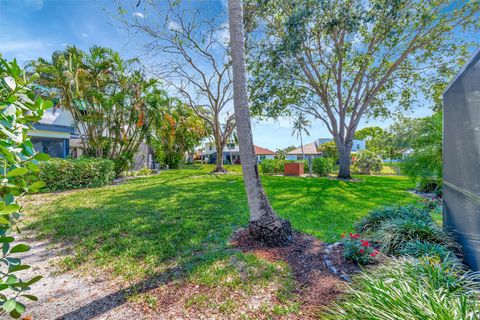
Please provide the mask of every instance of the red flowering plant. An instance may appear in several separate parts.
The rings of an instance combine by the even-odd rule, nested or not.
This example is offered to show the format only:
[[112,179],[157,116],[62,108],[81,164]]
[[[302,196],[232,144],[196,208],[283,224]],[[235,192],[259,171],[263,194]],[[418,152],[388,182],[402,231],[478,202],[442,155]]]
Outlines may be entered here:
[[344,232],[342,235],[342,242],[344,246],[344,255],[345,259],[349,260],[354,261],[360,264],[367,264],[372,263],[374,258],[380,252],[372,246],[367,240],[361,238],[360,234],[354,234],[350,233],[347,237]]

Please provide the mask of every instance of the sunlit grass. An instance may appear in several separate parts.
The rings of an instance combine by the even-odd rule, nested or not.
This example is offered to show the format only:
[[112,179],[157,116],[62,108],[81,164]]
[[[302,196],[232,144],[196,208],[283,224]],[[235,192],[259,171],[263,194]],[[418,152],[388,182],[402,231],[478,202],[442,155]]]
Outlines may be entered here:
[[[179,276],[192,283],[217,289],[228,298],[228,289],[240,290],[246,295],[273,282],[277,284],[277,294],[281,303],[267,305],[272,315],[293,312],[299,308],[292,292],[290,270],[280,263],[270,263],[248,255],[239,254],[229,246],[228,240],[234,230],[247,225],[249,216],[242,176],[238,166],[233,167],[237,172],[224,175],[210,175],[211,166],[203,166],[163,172],[158,175],[130,180],[120,185],[55,194],[38,194],[27,197],[24,202],[25,211],[29,217],[26,224],[41,236],[51,237],[53,241],[65,242],[72,245],[75,253],[62,261],[63,268],[106,272],[113,277],[131,283],[146,281],[175,269],[181,270]],[[324,241],[332,242],[338,240],[342,232],[352,230],[353,224],[374,208],[395,203],[406,203],[416,201],[416,197],[406,191],[414,186],[407,178],[399,176],[358,176],[359,182],[346,182],[328,178],[311,178],[262,176],[262,180],[272,205],[279,215],[290,220],[295,229],[315,236]],[[236,308],[232,301],[216,309],[220,312],[229,313]],[[193,297],[187,302],[192,308],[203,303],[201,292],[199,297]],[[146,295],[146,304],[153,304],[156,299]],[[281,301],[282,293],[286,298]]]

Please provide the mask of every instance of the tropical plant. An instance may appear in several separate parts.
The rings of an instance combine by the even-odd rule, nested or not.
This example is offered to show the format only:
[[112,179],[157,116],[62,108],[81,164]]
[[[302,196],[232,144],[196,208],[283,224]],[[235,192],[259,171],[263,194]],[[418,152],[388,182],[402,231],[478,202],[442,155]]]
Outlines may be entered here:
[[162,165],[171,168],[177,168],[184,163],[186,153],[194,153],[194,149],[208,134],[204,121],[194,112],[188,106],[173,98],[168,105],[160,109],[155,121],[152,124],[148,133],[147,138],[148,144],[152,147],[156,162]]
[[69,46],[63,51],[57,51],[53,53],[50,61],[40,58],[30,63],[31,69],[40,74],[39,83],[43,86],[50,88],[52,96],[59,99],[59,104],[72,114],[85,155],[110,159],[115,162],[115,169],[117,174],[126,169],[132,160],[139,146],[144,140],[149,128],[159,113],[160,108],[169,102],[165,92],[159,89],[156,81],[147,79],[137,60],[123,60],[118,53],[111,49],[94,46],[85,52],[73,46]]
[[270,0],[256,2],[258,6],[252,6],[252,15],[256,14],[259,20],[257,24],[264,34],[251,51],[252,82],[250,86],[254,112],[263,116],[276,117],[300,112],[308,114],[323,122],[334,138],[340,154],[338,178],[350,179],[350,154],[356,130],[363,117],[387,117],[394,109],[389,107],[396,104],[405,109],[411,108],[416,97],[421,94],[435,105],[441,105],[441,94],[446,85],[470,55],[469,51],[471,35],[478,31],[479,1],[454,1],[448,0],[426,1],[409,0],[403,1],[369,0],[311,1]]
[[469,272],[465,272],[458,263],[450,260],[441,261],[433,258],[426,257],[419,259],[409,258],[393,259],[382,265],[370,271],[363,271],[348,288],[347,294],[341,301],[333,304],[323,318],[328,319],[343,320],[377,319],[381,320],[402,319],[432,319],[445,320],[456,319],[471,320],[480,318],[480,304],[478,298],[478,292],[480,291],[479,276]]
[[[158,73],[167,75],[165,79],[169,85],[176,89],[176,94],[183,99],[186,103],[204,122],[212,136],[216,150],[216,166],[212,172],[227,172],[223,164],[223,150],[235,126],[234,116],[230,109],[232,98],[232,86],[231,63],[228,48],[228,41],[222,36],[228,31],[221,15],[210,19],[200,15],[198,10],[186,10],[182,8],[179,1],[170,0],[166,3],[153,1],[145,1],[141,4],[146,12],[153,12],[142,19],[130,18],[125,8],[120,8],[120,19],[129,30],[143,35],[145,54],[156,58],[160,55],[165,63],[159,64],[157,59],[154,64],[159,65]],[[156,12],[166,12],[160,15]]]
[[382,224],[386,221],[393,219],[403,219],[420,220],[428,222],[432,221],[429,210],[424,207],[411,204],[412,205],[396,206],[391,206],[379,208],[372,211],[355,225],[356,230],[360,233],[370,233],[375,231],[379,229]]
[[443,245],[453,250],[458,251],[454,242],[435,222],[408,218],[387,219],[380,225],[379,229],[370,234],[369,237],[379,243],[382,253],[398,255],[406,244],[413,241],[420,241]]
[[308,136],[310,136],[310,132],[308,130],[309,127],[311,127],[311,121],[307,119],[306,118],[304,114],[300,113],[299,112],[293,121],[292,126],[292,136],[296,135],[297,139],[300,138],[301,147],[302,153],[302,159],[305,160],[304,146],[303,145],[302,133],[304,133]]
[[326,176],[333,171],[334,165],[333,160],[330,158],[314,158],[313,160],[312,167],[312,171],[319,176]]
[[277,216],[270,204],[262,185],[260,177],[258,173],[257,161],[254,149],[251,125],[250,112],[248,102],[246,69],[245,62],[245,40],[244,35],[243,0],[228,0],[230,44],[230,49],[232,57],[234,100],[234,105],[238,136],[240,148],[240,154],[243,174],[250,213],[249,232],[254,238],[271,246],[282,246],[292,242],[292,230],[290,222]]
[[400,255],[409,256],[416,258],[419,258],[424,256],[441,259],[439,261],[443,261],[446,259],[456,259],[455,254],[451,251],[445,246],[437,243],[433,243],[426,241],[421,241],[418,240],[405,243],[399,251]]
[[31,250],[27,244],[15,244],[14,233],[20,231],[17,224],[21,216],[21,207],[18,203],[18,199],[26,193],[36,192],[46,184],[38,180],[39,164],[42,160],[48,160],[48,155],[40,153],[35,153],[33,146],[27,134],[31,124],[41,119],[45,110],[53,106],[52,102],[36,98],[31,87],[32,82],[36,79],[36,75],[28,77],[15,61],[9,62],[0,57],[0,138],[0,170],[2,177],[2,182],[0,186],[0,242],[2,246],[2,252],[0,256],[0,316],[7,314],[14,318],[19,318],[25,311],[25,305],[20,301],[27,299],[37,301],[36,297],[27,293],[32,285],[40,280],[42,276],[35,276],[26,280],[19,277],[16,272],[29,269],[29,265],[24,264],[16,255]]
[[360,173],[369,175],[372,172],[380,172],[382,168],[382,159],[375,153],[371,151],[367,150],[363,150],[356,153],[354,161],[354,165],[355,171],[358,171]]

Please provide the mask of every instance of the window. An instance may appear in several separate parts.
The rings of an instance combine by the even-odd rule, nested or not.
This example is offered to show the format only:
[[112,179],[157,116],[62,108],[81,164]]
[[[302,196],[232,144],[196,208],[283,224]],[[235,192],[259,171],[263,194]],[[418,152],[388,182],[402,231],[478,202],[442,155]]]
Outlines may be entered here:
[[235,143],[229,143],[228,145],[227,143],[227,148],[230,149],[234,149],[235,147]]
[[66,150],[68,150],[68,139],[51,138],[47,138],[33,137],[30,139],[34,146],[34,149],[38,152],[45,153],[49,155],[53,158],[64,158],[68,155]]
[[360,148],[360,144],[357,144],[356,149],[359,150]]
[[213,146],[211,145],[209,145],[209,150],[212,151],[213,150]]

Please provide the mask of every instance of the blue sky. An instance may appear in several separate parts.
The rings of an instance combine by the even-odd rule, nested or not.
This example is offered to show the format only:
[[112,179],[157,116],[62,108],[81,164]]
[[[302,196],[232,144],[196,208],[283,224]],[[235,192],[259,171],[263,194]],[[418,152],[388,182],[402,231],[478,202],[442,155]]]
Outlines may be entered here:
[[[110,47],[118,51],[125,57],[132,57],[140,53],[139,39],[131,39],[125,30],[119,27],[112,15],[116,14],[117,3],[111,0],[0,0],[0,53],[8,59],[17,58],[21,63],[40,57],[48,58],[53,51],[62,49],[67,45],[73,44],[82,49],[95,45]],[[254,138],[255,144],[274,150],[292,145],[299,145],[299,141],[291,135],[291,125],[289,119],[280,119],[276,121],[254,121]],[[225,12],[226,8],[226,0],[218,1],[196,0],[198,1],[184,1],[185,5],[199,8],[203,14],[213,15]],[[331,137],[325,126],[312,118],[311,136],[303,138],[306,143],[321,137]],[[364,121],[360,127],[375,125],[386,127],[391,123],[392,119]],[[412,116],[424,116],[432,113],[426,105],[419,105],[414,108]],[[131,9],[128,14],[146,14],[137,9]],[[132,8],[137,0],[122,1]]]

